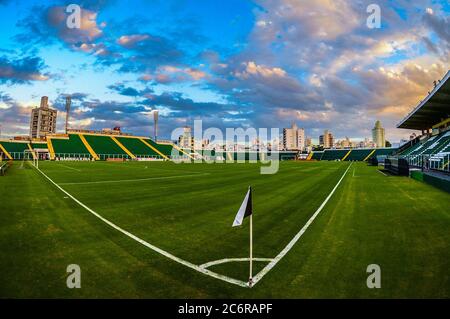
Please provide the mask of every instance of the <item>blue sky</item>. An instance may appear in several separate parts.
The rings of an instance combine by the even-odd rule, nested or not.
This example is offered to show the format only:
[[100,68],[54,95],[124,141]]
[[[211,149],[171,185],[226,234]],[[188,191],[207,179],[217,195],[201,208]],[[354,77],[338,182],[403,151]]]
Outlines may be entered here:
[[[52,105],[60,110],[59,128],[63,128],[64,96],[70,93],[73,97],[72,127],[100,129],[119,125],[127,132],[150,135],[151,129],[150,108],[161,109],[160,127],[162,136],[169,137],[172,130],[181,125],[191,125],[194,119],[202,119],[205,127],[286,127],[295,122],[315,139],[327,128],[338,138],[349,137],[357,140],[370,136],[370,129],[378,118],[386,128],[388,139],[395,142],[412,132],[395,129],[395,125],[431,90],[433,81],[442,78],[449,69],[450,35],[449,4],[445,1],[421,0],[376,1],[381,9],[381,29],[369,29],[366,24],[368,5],[374,1],[306,0],[222,1],[205,0],[151,1],[88,0],[82,1],[36,1],[0,0],[0,121],[3,135],[28,134],[29,109],[38,104],[40,96],[48,95]],[[80,4],[82,14],[81,29],[67,29],[65,7],[71,3]]]

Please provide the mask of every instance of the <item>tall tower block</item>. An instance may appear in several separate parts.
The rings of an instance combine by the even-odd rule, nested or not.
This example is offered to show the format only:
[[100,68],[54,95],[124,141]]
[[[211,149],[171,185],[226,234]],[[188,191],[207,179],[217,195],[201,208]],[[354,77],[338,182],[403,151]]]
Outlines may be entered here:
[[66,100],[65,109],[66,113],[65,126],[65,132],[67,135],[68,130],[68,126],[70,110],[71,106],[71,97],[69,94],[67,97],[66,95]]

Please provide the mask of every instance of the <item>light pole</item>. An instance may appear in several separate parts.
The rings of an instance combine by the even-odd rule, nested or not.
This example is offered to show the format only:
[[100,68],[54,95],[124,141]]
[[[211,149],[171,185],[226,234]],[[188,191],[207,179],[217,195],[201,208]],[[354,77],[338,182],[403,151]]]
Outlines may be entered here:
[[65,128],[65,132],[67,135],[68,127],[69,116],[71,105],[71,97],[72,96],[68,95],[66,97],[65,111],[66,111]]
[[158,128],[158,110],[153,110],[152,113],[153,113],[154,125],[154,138],[155,142],[157,142]]

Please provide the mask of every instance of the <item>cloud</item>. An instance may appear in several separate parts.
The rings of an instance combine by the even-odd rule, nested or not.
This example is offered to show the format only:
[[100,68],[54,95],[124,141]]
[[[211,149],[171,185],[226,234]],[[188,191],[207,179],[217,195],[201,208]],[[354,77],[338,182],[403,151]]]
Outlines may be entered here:
[[163,65],[173,64],[177,65],[181,64],[184,54],[176,45],[175,43],[164,37],[147,34],[138,35],[121,36],[118,41],[127,51],[123,51],[124,58],[116,62],[122,64],[118,71],[125,72],[139,72],[154,71],[158,66]]
[[443,61],[448,63],[450,60],[450,16],[439,16],[433,12],[432,8],[427,8],[427,10],[423,17],[423,20],[426,26],[428,26],[437,36],[439,40],[436,44],[432,42],[429,37],[424,37],[428,48],[433,52],[437,54]]
[[43,71],[46,67],[44,61],[39,57],[35,57],[31,56],[20,58],[15,58],[10,59],[3,55],[0,59],[0,83],[7,84],[21,84],[28,83],[32,81],[45,81],[49,79],[49,73],[43,73]]
[[0,91],[0,114],[1,122],[2,136],[8,135],[9,136],[28,134],[29,132],[29,123],[31,108],[31,106],[26,106],[18,102],[14,99],[8,94],[4,92]]
[[276,77],[281,78],[286,76],[286,72],[282,68],[276,67],[271,68],[266,66],[258,65],[254,62],[252,61],[248,61],[250,62],[244,62],[243,64],[245,67],[243,71],[237,71],[234,75],[239,78],[243,79],[247,79],[253,76],[260,76],[268,78],[271,77]]
[[110,85],[107,87],[111,90],[116,92],[121,95],[125,96],[136,97],[142,97],[147,95],[153,93],[153,89],[152,89],[148,87],[142,90],[138,90],[132,87],[127,86],[126,87],[124,83],[115,83],[117,84]]
[[197,81],[203,80],[207,78],[207,73],[199,69],[189,67],[185,68],[169,65],[163,65],[165,66],[158,67],[153,74],[144,74],[138,79],[143,82],[151,82],[155,83],[166,84]]
[[[222,48],[210,45],[207,38],[203,37],[200,21],[178,10],[177,16],[154,22],[135,13],[120,15],[121,20],[99,12],[105,1],[87,1],[82,29],[72,31],[64,27],[64,12],[59,7],[40,7],[39,15],[31,15],[18,24],[24,28],[22,42],[44,46],[50,43],[60,43],[66,48],[91,55],[94,61],[93,68],[100,66],[111,72],[125,72],[128,80],[107,86],[113,93],[134,98],[134,103],[95,100],[95,96],[83,96],[75,105],[78,122],[101,126],[111,120],[126,126],[132,125],[132,121],[144,125],[148,106],[157,106],[163,110],[164,125],[174,125],[193,118],[204,118],[208,123],[220,126],[245,125],[282,127],[294,120],[315,134],[326,128],[333,129],[338,137],[348,135],[370,136],[370,129],[377,118],[392,128],[432,87],[432,81],[440,78],[448,70],[450,30],[448,14],[438,3],[426,0],[404,1],[381,0],[377,2],[382,9],[382,29],[369,29],[366,25],[368,0],[351,1],[337,0],[263,0],[253,6],[253,27],[248,34],[240,32],[233,48]],[[222,102],[198,102],[195,95],[188,97],[177,91],[181,87],[186,90],[193,86],[211,96],[220,96]],[[45,75],[40,67],[39,74]],[[129,81],[134,76],[136,81]]]
[[117,43],[124,47],[129,48],[135,48],[138,43],[143,41],[149,38],[151,36],[147,34],[135,34],[133,35],[125,35],[120,37],[117,41]]
[[84,43],[89,45],[103,36],[102,28],[97,23],[97,12],[88,9],[84,7],[81,11],[81,28],[68,28],[66,22],[67,18],[69,14],[65,12],[66,6],[35,6],[27,17],[19,21],[17,25],[25,31],[19,34],[15,37],[18,42],[24,43],[25,40],[30,45],[38,43],[45,44],[51,44],[58,40],[73,48],[79,48]]

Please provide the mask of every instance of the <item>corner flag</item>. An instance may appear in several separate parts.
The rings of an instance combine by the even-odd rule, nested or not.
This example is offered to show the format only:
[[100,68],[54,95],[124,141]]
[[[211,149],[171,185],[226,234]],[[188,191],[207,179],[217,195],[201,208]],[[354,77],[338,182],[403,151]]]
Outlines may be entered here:
[[232,227],[239,226],[242,224],[244,218],[248,216],[252,215],[252,198],[251,187],[249,187],[248,191],[237,213],[233,223]]
[[252,190],[249,185],[248,191],[237,213],[232,226],[233,227],[242,225],[243,219],[248,216],[250,216],[250,233],[249,242],[250,246],[249,263],[249,280],[248,284],[251,288],[253,284],[252,276],[253,248],[253,235],[252,216],[253,212],[252,205]]

